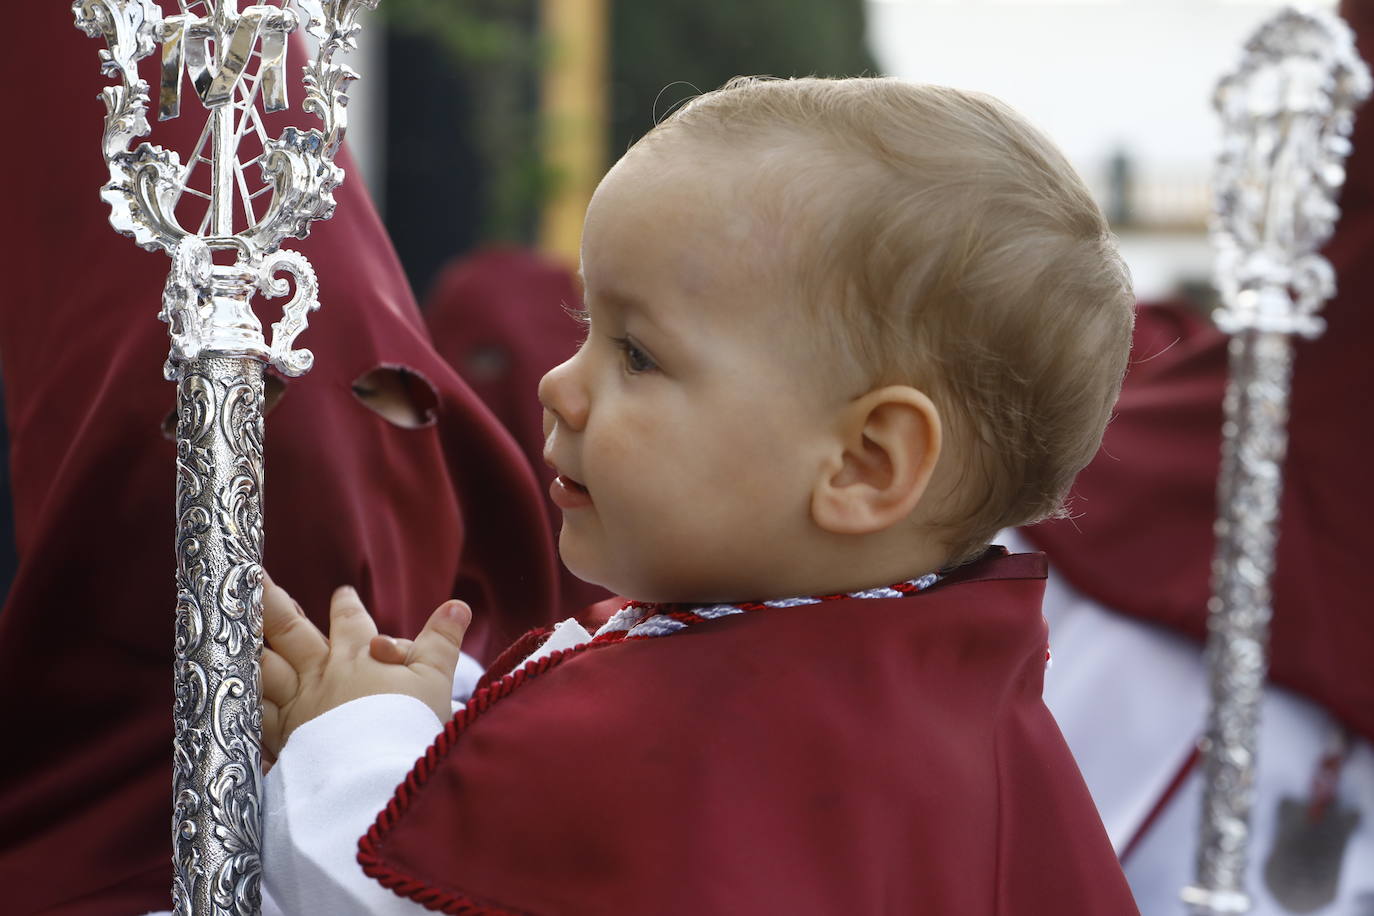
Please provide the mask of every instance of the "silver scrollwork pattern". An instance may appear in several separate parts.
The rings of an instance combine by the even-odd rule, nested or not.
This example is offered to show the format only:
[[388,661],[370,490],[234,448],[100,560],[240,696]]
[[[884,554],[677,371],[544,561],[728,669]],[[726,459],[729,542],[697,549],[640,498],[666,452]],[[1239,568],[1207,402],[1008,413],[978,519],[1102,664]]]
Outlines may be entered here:
[[[330,218],[335,208],[334,192],[345,174],[333,161],[347,131],[347,86],[358,74],[335,58],[356,47],[359,13],[376,7],[377,0],[294,0],[304,13],[305,28],[319,40],[318,50],[304,68],[302,110],[319,117],[321,128],[286,127],[277,138],[261,135],[262,152],[245,163],[239,163],[237,146],[250,123],[261,133],[262,121],[250,112],[256,102],[269,112],[287,105],[283,76],[287,35],[302,21],[287,0],[251,5],[239,12],[235,0],[182,4],[182,14],[164,17],[155,0],[73,0],[75,24],[89,36],[104,38],[109,48],[100,52],[102,71],[117,81],[100,93],[107,110],[103,146],[110,177],[101,190],[114,228],[147,249],[167,251],[176,260],[188,236],[239,250],[238,264],[216,267],[211,277],[202,271],[169,278],[169,291],[190,277],[204,306],[204,319],[197,333],[172,332],[170,371],[203,353],[249,354],[271,362],[292,376],[309,369],[309,351],[294,352],[266,344],[250,307],[251,287],[224,285],[222,275],[261,275],[285,238],[306,238],[314,220]],[[162,117],[184,116],[181,89],[185,74],[208,113],[210,145],[204,156],[199,148],[183,162],[179,153],[145,142],[131,145],[149,132],[150,86],[138,76],[137,62],[155,51],[159,42],[164,44],[158,109]],[[178,222],[177,208],[189,196],[210,199],[209,225],[191,233]],[[260,213],[252,207],[244,170],[255,161],[270,195]],[[199,161],[209,161],[213,175],[211,192],[190,188],[189,178]],[[285,268],[306,277],[299,254]],[[245,194],[240,220],[231,199],[235,193]],[[316,308],[319,300],[313,293],[293,301]],[[286,325],[305,327],[299,314]],[[245,72],[256,63],[256,78]]]
[[320,117],[323,123],[327,151],[331,159],[341,143],[346,126],[346,98],[347,84],[358,76],[352,69],[334,61],[334,54],[357,49],[356,38],[360,28],[356,20],[363,9],[375,9],[379,0],[297,0],[308,17],[307,32],[320,41],[320,52],[307,68],[304,81],[308,95],[302,107]]
[[302,130],[292,127],[284,130],[280,139],[266,141],[260,167],[265,179],[272,183],[274,192],[266,214],[255,224],[240,235],[259,256],[276,250],[284,238],[290,237],[305,238],[313,220],[331,218],[336,205],[332,192],[343,182],[344,170],[322,155],[326,146],[325,135],[319,130]]
[[100,52],[101,69],[106,75],[119,80],[119,85],[104,88],[100,94],[107,110],[103,146],[108,156],[124,150],[133,138],[146,135],[149,131],[146,113],[149,85],[138,77],[137,62],[153,53],[162,12],[154,0],[135,0],[131,2],[116,0],[76,0],[72,5],[76,26],[90,37],[102,37],[109,48]]
[[[292,350],[295,338],[306,328],[309,314],[319,308],[318,283],[314,270],[306,259],[297,253],[288,251],[279,251],[265,262],[258,286],[267,295],[274,298],[286,295],[293,281],[295,288],[294,295],[283,308],[281,319],[273,324],[269,363],[288,377],[297,377],[309,371],[313,364],[314,354],[307,349]],[[279,271],[290,275],[291,281],[275,276]]]
[[178,384],[177,468],[176,613],[173,800],[174,906],[177,915],[250,916],[260,909],[261,773],[259,663],[262,645],[262,430],[263,364],[252,358],[212,357],[191,361]]
[[164,369],[164,375],[170,380],[176,379],[179,367],[199,353],[203,342],[202,312],[213,269],[210,250],[198,236],[186,236],[171,251],[172,266],[164,287],[161,310],[158,317],[167,324],[171,343],[171,351]]
[[1212,239],[1217,252],[1215,273],[1222,304],[1215,317],[1219,328],[1233,334],[1247,327],[1313,337],[1324,327],[1316,313],[1334,291],[1334,274],[1318,250],[1331,232],[1339,211],[1335,200],[1345,179],[1343,164],[1349,153],[1354,110],[1370,89],[1369,71],[1355,53],[1348,27],[1334,15],[1285,9],[1263,24],[1248,43],[1240,67],[1220,80],[1213,99],[1224,129],[1214,182],[1216,200]]
[[132,236],[139,245],[150,250],[169,250],[185,233],[170,216],[178,184],[181,163],[178,154],[144,142],[131,151],[128,144],[150,132],[147,116],[149,85],[138,76],[137,62],[154,52],[163,14],[154,0],[74,0],[73,10],[77,27],[92,37],[103,37],[109,47],[100,53],[101,70],[119,83],[103,88],[100,95],[107,111],[102,145],[111,177],[101,189],[101,196],[111,208],[111,223],[120,233]]

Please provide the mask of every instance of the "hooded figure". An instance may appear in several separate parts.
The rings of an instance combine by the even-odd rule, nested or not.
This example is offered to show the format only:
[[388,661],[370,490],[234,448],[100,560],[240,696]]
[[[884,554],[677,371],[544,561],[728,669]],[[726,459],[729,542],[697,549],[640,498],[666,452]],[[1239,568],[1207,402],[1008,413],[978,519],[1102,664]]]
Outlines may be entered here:
[[[1206,639],[1229,338],[1173,305],[1140,309],[1132,365],[1100,453],[1073,485],[1074,519],[1044,523],[1021,531],[1073,588],[1045,601],[1058,657],[1067,660],[1047,680],[1046,699],[1074,750],[1144,912],[1176,905],[1178,890],[1192,878],[1202,782],[1196,743],[1205,722],[1209,678],[1199,646]],[[1322,311],[1328,327],[1319,339],[1296,340],[1275,569],[1268,677],[1278,688],[1264,691],[1250,828],[1248,887],[1257,913],[1352,912],[1374,893],[1370,864],[1374,851],[1374,679],[1374,616],[1365,579],[1369,559],[1363,546],[1374,487],[1368,464],[1374,441],[1364,400],[1374,376],[1368,350],[1374,334],[1374,275],[1368,255],[1374,243],[1374,109],[1367,103],[1356,115],[1339,222],[1323,253],[1335,269],[1338,292]],[[1363,2],[1342,7],[1366,62],[1374,52],[1374,4]]]
[[[1374,247],[1374,109],[1368,104],[1357,113],[1338,226],[1322,253],[1336,270],[1337,292],[1321,311],[1328,328],[1317,340],[1296,340],[1273,596],[1274,612],[1270,642],[1270,679],[1318,702],[1354,731],[1374,741],[1374,681],[1367,669],[1374,655],[1374,623],[1365,576],[1369,559],[1360,545],[1374,501],[1374,477],[1368,473],[1368,457],[1374,450],[1374,427],[1364,421],[1366,393],[1374,383],[1369,347],[1374,335],[1374,273],[1368,255]],[[1112,609],[1204,641],[1213,555],[1217,481],[1221,460],[1222,401],[1228,372],[1226,335],[1170,307],[1151,307],[1139,312],[1132,365],[1098,457],[1078,476],[1073,488],[1074,518],[1042,523],[1024,532],[1076,589]],[[1367,61],[1374,55],[1374,4],[1356,3],[1342,10],[1359,37],[1359,49]]]
[[[7,913],[113,914],[165,909],[170,898],[175,445],[163,432],[176,390],[160,373],[169,346],[166,328],[156,317],[170,260],[114,233],[98,191],[107,178],[100,151],[102,112],[97,51],[105,47],[76,30],[68,3],[25,3],[7,13],[12,33],[24,37],[0,63],[5,85],[27,88],[11,100],[12,135],[0,154],[10,181],[2,265],[8,288],[0,319],[0,351],[11,434],[18,573],[0,619],[0,728],[10,750],[0,762],[0,879]],[[320,277],[322,307],[299,342],[318,357],[310,374],[284,382],[266,420],[265,567],[322,623],[332,588],[352,583],[387,632],[411,635],[439,602],[455,596],[471,602],[476,618],[464,650],[484,659],[529,627],[546,623],[558,605],[552,539],[536,481],[515,443],[433,348],[384,230],[345,149],[337,159],[349,176],[336,193],[336,218],[313,225],[308,241],[285,243],[307,255]],[[201,103],[187,87],[180,119],[154,125],[150,141],[188,155],[204,121]],[[315,120],[296,109],[266,118],[268,134]],[[288,68],[295,102],[302,59],[297,47]],[[143,77],[156,80],[155,56],[143,60]]]

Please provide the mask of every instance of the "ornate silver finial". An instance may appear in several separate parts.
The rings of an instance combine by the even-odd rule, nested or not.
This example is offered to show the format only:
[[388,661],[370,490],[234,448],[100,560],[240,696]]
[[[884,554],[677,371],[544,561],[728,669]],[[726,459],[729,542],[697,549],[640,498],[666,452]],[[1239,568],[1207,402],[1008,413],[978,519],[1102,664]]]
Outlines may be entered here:
[[1336,287],[1332,267],[1317,251],[1333,230],[1355,108],[1370,92],[1370,75],[1355,51],[1349,27],[1331,14],[1285,9],[1263,24],[1248,42],[1239,68],[1220,82],[1214,100],[1223,122],[1223,143],[1216,173],[1212,237],[1217,250],[1217,283],[1222,299],[1216,325],[1230,335],[1230,375],[1226,397],[1208,648],[1212,700],[1203,749],[1205,782],[1196,882],[1183,891],[1183,900],[1197,916],[1246,913],[1251,907],[1245,884],[1260,701],[1266,673],[1271,594],[1292,361],[1292,334],[1315,338],[1325,327],[1317,312]]
[[1317,310],[1335,290],[1331,265],[1317,251],[1331,233],[1339,212],[1336,199],[1345,179],[1344,162],[1349,153],[1354,109],[1370,92],[1370,73],[1354,50],[1352,34],[1343,21],[1328,14],[1284,9],[1264,24],[1247,43],[1240,67],[1220,81],[1213,98],[1223,126],[1222,148],[1214,175],[1215,210],[1211,236],[1217,251],[1216,278],[1223,304],[1214,317],[1220,329],[1233,334],[1249,328],[1315,337],[1325,328]]
[[[318,117],[323,127],[304,130],[287,126],[275,140],[266,133],[263,114],[285,108],[287,37],[302,21],[286,0],[238,8],[237,0],[178,0],[179,14],[166,16],[153,0],[75,0],[76,26],[109,45],[100,55],[103,72],[116,81],[100,93],[106,108],[103,147],[110,178],[101,190],[113,226],[146,249],[166,251],[172,259],[159,317],[168,324],[172,347],[164,372],[177,382],[175,685],[172,806],[173,905],[177,916],[255,916],[261,901],[261,727],[263,395],[266,364],[291,377],[310,370],[311,351],[291,347],[318,303],[315,273],[302,255],[278,247],[287,236],[305,237],[313,220],[330,217],[343,173],[333,162],[346,125],[347,85],[356,75],[333,56],[355,46],[358,13],[378,0],[296,0],[320,49],[305,69],[303,108]],[[149,84],[138,77],[136,65],[162,47],[158,109],[162,120],[184,114],[182,87],[188,81],[208,115],[189,157],[135,139],[148,135]],[[267,344],[250,302],[255,293],[284,297],[295,287]]]
[[[296,0],[306,17],[306,30],[320,41],[318,53],[305,68],[303,109],[319,117],[323,128],[286,128],[277,139],[268,136],[257,103],[268,113],[287,107],[285,71],[287,37],[300,23],[288,0],[236,9],[236,0],[180,0],[180,14],[164,17],[154,0],[75,0],[76,25],[92,37],[104,37],[109,47],[101,53],[102,71],[118,81],[101,92],[106,109],[103,147],[111,175],[100,195],[111,207],[111,225],[146,249],[167,251],[175,262],[160,317],[171,326],[172,346],[166,374],[176,379],[184,363],[202,352],[254,356],[292,377],[310,369],[311,353],[290,349],[318,302],[314,274],[300,255],[277,254],[285,237],[306,237],[312,220],[328,218],[335,208],[333,193],[344,174],[333,162],[346,128],[347,85],[357,74],[333,58],[356,45],[357,15],[378,0]],[[188,80],[210,116],[185,165],[177,152],[134,139],[148,135],[149,84],[138,77],[137,62],[151,54],[162,43],[158,116],[163,120],[181,115],[183,81]],[[291,285],[276,274],[289,273],[296,289],[268,345],[249,302],[256,291],[271,297],[284,295]],[[185,228],[178,215],[190,198],[204,208],[194,232]],[[233,251],[233,265],[218,265],[204,252]],[[256,154],[241,162],[237,152],[246,139],[258,146]],[[254,55],[258,56],[257,73],[248,72]]]

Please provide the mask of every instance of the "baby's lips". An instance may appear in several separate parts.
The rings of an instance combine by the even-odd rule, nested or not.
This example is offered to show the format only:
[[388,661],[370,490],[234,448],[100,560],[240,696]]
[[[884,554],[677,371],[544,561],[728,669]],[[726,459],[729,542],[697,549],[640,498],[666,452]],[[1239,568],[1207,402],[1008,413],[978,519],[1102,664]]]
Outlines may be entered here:
[[563,472],[552,456],[546,451],[542,456],[545,464],[554,471],[557,479],[562,480],[565,485],[570,485],[572,489],[587,492],[586,486],[571,476]]
[[549,488],[550,498],[560,509],[569,510],[589,507],[593,503],[586,487],[575,480],[560,473],[551,483]]

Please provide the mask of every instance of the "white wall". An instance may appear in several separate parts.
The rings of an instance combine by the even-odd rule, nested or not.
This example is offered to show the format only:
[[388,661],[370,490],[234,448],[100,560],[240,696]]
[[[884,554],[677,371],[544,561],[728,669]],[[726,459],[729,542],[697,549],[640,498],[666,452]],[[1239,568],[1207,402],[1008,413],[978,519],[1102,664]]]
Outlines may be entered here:
[[[1104,188],[1108,156],[1123,148],[1133,159],[1141,185],[1155,188],[1159,206],[1201,213],[1208,206],[1206,186],[1217,144],[1216,121],[1209,103],[1218,77],[1235,66],[1246,37],[1281,5],[1277,2],[1194,0],[868,0],[870,46],[887,74],[990,92],[1014,106],[1054,137],[1093,188]],[[1195,275],[1210,262],[1204,237],[1196,231],[1159,237],[1134,233],[1122,242],[1143,299],[1163,294],[1181,275]]]
[[[345,180],[363,180],[379,212],[385,212],[384,185],[385,151],[385,36],[381,19],[374,12],[365,11],[359,18],[361,29],[356,50],[337,56],[335,60],[346,64],[359,74],[359,78],[348,85],[347,124],[345,142],[356,161],[361,175],[346,175]],[[316,53],[318,42],[301,27],[300,32],[311,55]],[[293,106],[298,105],[301,92],[298,81],[290,86]],[[297,73],[288,75],[293,79],[300,79]]]
[[385,37],[380,19],[375,13],[363,13],[358,50],[351,53],[346,61],[361,77],[350,86],[348,144],[357,161],[372,198],[379,211],[385,211],[384,183],[385,151],[383,136],[386,129],[385,114]]

